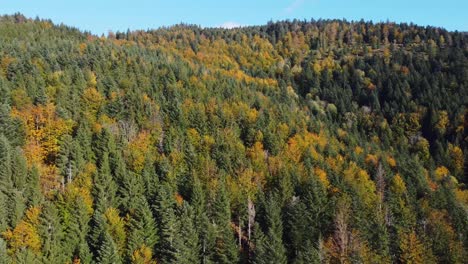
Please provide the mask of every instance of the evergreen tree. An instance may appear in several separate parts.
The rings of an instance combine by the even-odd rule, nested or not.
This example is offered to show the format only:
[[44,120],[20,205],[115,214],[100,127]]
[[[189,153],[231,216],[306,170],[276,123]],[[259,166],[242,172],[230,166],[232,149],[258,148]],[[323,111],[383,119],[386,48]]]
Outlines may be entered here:
[[283,234],[283,228],[281,216],[281,206],[278,204],[276,195],[272,194],[267,200],[265,205],[266,229],[265,238],[262,246],[264,251],[266,252],[261,260],[265,263],[287,263],[286,251],[283,244],[282,240]]
[[193,219],[194,227],[198,235],[199,246],[198,247],[200,251],[201,261],[203,263],[207,263],[210,251],[214,246],[214,232],[213,227],[210,223],[207,214],[207,209],[205,203],[205,196],[200,181],[197,177],[193,177],[192,182],[191,203],[190,203],[193,210]]
[[171,187],[167,184],[162,184],[158,189],[156,199],[154,202],[154,214],[156,218],[158,226],[158,232],[159,240],[156,249],[156,253],[160,261],[164,263],[171,263],[175,261],[177,249],[175,244],[177,237],[177,222],[174,209],[175,205],[175,197]]
[[70,248],[65,246],[63,243],[65,237],[64,236],[63,227],[60,221],[59,211],[55,205],[51,203],[46,203],[43,207],[40,217],[40,223],[39,232],[41,237],[42,243],[42,262],[47,263],[59,263],[68,261],[72,258],[73,252]]
[[267,243],[265,235],[261,229],[260,225],[256,222],[253,229],[253,235],[252,239],[253,245],[253,250],[251,258],[252,258],[252,263],[257,264],[261,264],[268,263],[267,261],[267,257],[268,251],[267,253],[266,243]]
[[213,200],[212,217],[212,221],[214,226],[215,238],[215,242],[211,258],[212,261],[216,263],[236,263],[239,257],[237,245],[234,237],[234,233],[231,224],[231,219],[230,202],[226,191],[224,182],[221,181],[214,201]]
[[39,184],[40,179],[39,178],[39,172],[36,166],[33,166],[29,172],[28,175],[26,183],[27,184],[25,190],[25,196],[27,199],[27,205],[30,206],[34,206],[38,205],[43,197],[42,196]]
[[199,254],[200,250],[198,236],[193,223],[193,213],[191,208],[185,201],[179,208],[180,213],[179,213],[177,218],[179,219],[177,227],[178,232],[177,237],[175,241],[176,254],[175,263],[183,263],[187,264],[194,263],[200,263],[201,258]]
[[127,243],[128,251],[128,256],[132,256],[133,252],[139,248],[143,245],[151,249],[153,249],[159,239],[158,234],[158,230],[149,205],[147,201],[141,195],[136,197],[135,198],[135,206],[137,207],[131,209],[130,214],[130,218],[128,224],[128,239]]
[[115,182],[112,177],[109,165],[108,154],[104,153],[102,157],[101,166],[100,164],[99,172],[95,175],[94,184],[94,195],[96,198],[96,210],[104,212],[106,208],[115,207],[116,203],[116,196],[117,186]]
[[99,254],[98,255],[97,259],[98,263],[107,264],[117,264],[122,263],[115,243],[112,238],[107,232],[103,232],[100,239],[100,246],[97,252]]
[[7,138],[2,134],[0,134],[0,180],[1,186],[4,191],[11,190],[13,187],[12,172],[13,174],[12,167],[12,151],[11,146]]
[[7,252],[7,243],[2,239],[4,238],[0,238],[0,264],[7,264],[11,263],[11,259]]

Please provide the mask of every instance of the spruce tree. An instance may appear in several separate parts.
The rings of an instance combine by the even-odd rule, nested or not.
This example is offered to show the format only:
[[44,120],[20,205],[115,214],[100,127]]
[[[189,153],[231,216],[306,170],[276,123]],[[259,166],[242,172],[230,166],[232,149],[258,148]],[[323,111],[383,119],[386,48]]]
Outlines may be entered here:
[[116,195],[117,187],[115,182],[112,177],[109,165],[108,155],[107,152],[103,154],[102,159],[98,173],[95,175],[94,184],[94,193],[93,193],[96,198],[96,210],[101,210],[99,211],[104,212],[106,208],[115,207],[116,203]]
[[266,239],[265,235],[261,229],[260,225],[256,222],[255,223],[253,228],[252,245],[253,249],[252,251],[252,255],[250,256],[252,260],[252,263],[257,264],[265,264],[269,262],[266,262],[267,257],[266,256],[268,253],[266,247]]
[[198,236],[193,223],[193,213],[190,205],[185,202],[179,208],[180,213],[177,216],[178,219],[177,224],[177,236],[175,241],[176,255],[175,259],[175,263],[187,264],[196,263],[200,263],[200,250]]
[[12,169],[12,149],[10,144],[7,138],[2,134],[0,134],[0,188],[5,192],[12,189],[13,188]]
[[154,210],[158,225],[158,230],[159,240],[157,246],[157,252],[158,259],[164,263],[170,263],[175,261],[176,257],[176,253],[175,242],[177,234],[177,226],[176,217],[174,209],[175,203],[175,199],[174,194],[171,187],[167,184],[163,184],[159,187],[156,198],[154,202]]
[[265,249],[267,253],[265,256],[264,261],[268,261],[265,263],[287,263],[286,251],[282,242],[283,234],[283,228],[281,214],[281,207],[277,201],[276,195],[270,195],[266,202],[265,208],[267,232],[266,230],[266,239],[264,245]]
[[211,258],[215,263],[235,263],[238,261],[239,257],[237,245],[231,225],[231,218],[230,203],[223,181],[220,185],[213,203],[212,214],[212,221],[214,226],[215,238],[215,243]]
[[34,165],[28,173],[27,182],[26,180],[25,196],[27,200],[27,205],[30,206],[35,206],[39,204],[43,197],[41,192],[39,183],[40,179],[38,168]]
[[19,149],[19,148],[12,150],[12,158],[11,162],[12,174],[12,182],[15,188],[21,190],[25,188],[27,181],[28,171],[27,167],[26,160]]
[[4,239],[0,237],[0,264],[10,264],[11,262],[11,258],[7,251],[7,244]]
[[[66,245],[72,249],[74,258],[79,258],[82,263],[90,263],[92,259],[92,254],[87,240],[89,233],[90,225],[90,216],[88,210],[85,205],[84,201],[80,198],[78,198],[75,203],[72,204],[69,212],[65,212],[75,216],[71,218],[66,230],[65,240],[68,245]],[[65,214],[64,217],[68,217]]]
[[100,240],[100,246],[97,252],[97,262],[103,264],[117,264],[122,263],[121,259],[118,253],[117,247],[115,243],[107,231],[103,232],[99,240]]
[[57,207],[52,203],[47,202],[43,207],[40,217],[40,221],[39,232],[41,237],[42,243],[42,262],[47,263],[63,263],[70,259],[73,255],[73,251],[68,247],[64,246],[65,239],[63,227],[59,214]]
[[197,177],[193,177],[192,182],[192,189],[190,202],[193,212],[193,218],[194,226],[198,235],[199,247],[201,259],[201,263],[207,263],[210,251],[214,246],[214,229],[212,224],[210,224],[207,214],[207,209],[205,203],[205,195],[201,185],[200,181]]
[[128,224],[127,254],[130,259],[134,251],[144,245],[154,251],[154,247],[158,241],[158,230],[149,205],[147,201],[141,195],[135,198],[135,208],[132,208],[129,215],[130,217]]

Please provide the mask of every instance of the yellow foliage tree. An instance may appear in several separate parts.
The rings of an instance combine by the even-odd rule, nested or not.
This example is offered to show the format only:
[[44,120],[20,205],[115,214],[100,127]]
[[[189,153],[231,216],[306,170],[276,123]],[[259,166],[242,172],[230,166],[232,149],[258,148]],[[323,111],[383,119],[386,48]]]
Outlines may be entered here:
[[63,135],[71,132],[74,122],[70,119],[66,120],[59,117],[56,113],[56,108],[54,104],[50,103],[44,105],[30,105],[21,109],[12,109],[12,115],[19,118],[24,124],[26,135],[26,142],[23,148],[29,166],[36,165],[39,169],[41,180],[41,185],[44,192],[47,193],[51,190],[55,189],[59,186],[59,182],[56,169],[53,164],[60,149],[60,140]]
[[109,233],[115,242],[120,253],[123,253],[125,249],[126,234],[125,227],[126,224],[124,219],[119,216],[119,212],[118,209],[113,208],[109,208],[105,211],[104,215],[106,220],[108,224],[108,229]]
[[151,149],[152,143],[152,139],[150,134],[146,131],[142,131],[131,141],[129,143],[125,152],[125,156],[129,161],[131,168],[140,173],[144,166],[145,161]]
[[419,241],[415,232],[412,231],[408,233],[404,233],[400,235],[400,252],[401,250],[400,259],[401,263],[410,264],[420,264],[424,263],[424,254],[425,250],[421,242]]
[[142,245],[142,246],[134,251],[131,258],[133,264],[156,264],[156,261],[152,260],[152,250],[148,247],[144,245]]
[[314,173],[318,178],[323,185],[324,187],[328,189],[330,187],[330,183],[327,177],[327,173],[323,170],[320,168],[316,167],[315,169],[314,167]]
[[448,146],[449,153],[453,167],[456,173],[460,173],[463,171],[464,165],[464,155],[460,147],[453,145],[449,143],[449,148]]
[[447,177],[450,173],[448,169],[444,166],[439,166],[441,167],[436,168],[434,175],[435,175],[435,180],[440,182],[441,181]]
[[342,171],[346,182],[355,189],[357,193],[361,198],[365,205],[370,206],[377,201],[376,188],[374,182],[370,178],[367,172],[358,167],[356,163],[351,162],[346,170]]
[[34,253],[39,253],[41,248],[41,240],[37,228],[39,221],[40,209],[37,207],[30,207],[26,212],[25,216],[17,225],[13,230],[9,229],[3,233],[3,237],[5,238],[8,243],[9,247],[9,253],[14,254],[19,250],[23,248],[30,248]]

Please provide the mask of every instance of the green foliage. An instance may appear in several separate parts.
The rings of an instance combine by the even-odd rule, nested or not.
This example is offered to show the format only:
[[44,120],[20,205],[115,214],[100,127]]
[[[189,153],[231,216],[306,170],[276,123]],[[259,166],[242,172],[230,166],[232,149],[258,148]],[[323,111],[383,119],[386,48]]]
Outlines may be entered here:
[[[466,34],[410,24],[351,22],[340,20],[285,21],[231,30],[184,25],[145,31],[121,32],[100,37],[46,20],[33,20],[17,14],[0,17],[0,225],[0,261],[58,263],[308,263],[349,261],[379,263],[397,262],[415,259],[425,262],[457,263],[466,259],[468,246],[466,157],[468,152],[466,130],[468,91],[468,43]],[[27,213],[32,208],[38,212],[38,219],[33,223]]]

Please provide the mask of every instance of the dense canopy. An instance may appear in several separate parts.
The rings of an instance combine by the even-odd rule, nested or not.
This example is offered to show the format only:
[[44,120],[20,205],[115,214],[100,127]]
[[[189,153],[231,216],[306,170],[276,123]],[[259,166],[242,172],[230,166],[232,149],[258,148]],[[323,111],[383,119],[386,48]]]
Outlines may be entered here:
[[351,22],[339,20],[285,21],[259,26],[228,29],[180,25],[148,31],[118,32],[100,37],[46,20],[33,20],[17,14],[0,18],[0,263],[410,263],[463,263],[468,257],[468,38],[466,34],[410,24]]

